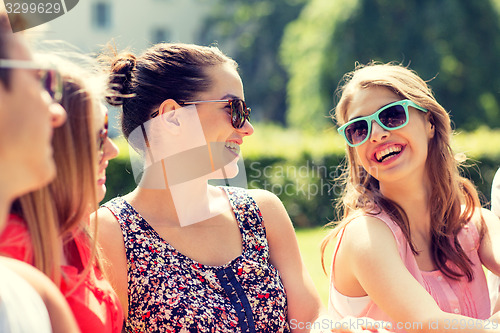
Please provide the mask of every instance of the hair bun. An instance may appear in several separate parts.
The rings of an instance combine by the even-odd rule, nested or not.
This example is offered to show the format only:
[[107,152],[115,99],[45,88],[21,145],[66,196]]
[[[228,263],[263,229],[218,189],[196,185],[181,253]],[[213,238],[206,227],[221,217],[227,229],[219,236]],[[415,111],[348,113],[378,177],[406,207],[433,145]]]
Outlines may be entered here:
[[115,57],[111,64],[111,72],[109,82],[109,87],[111,90],[111,94],[107,98],[108,103],[115,106],[123,105],[125,99],[133,96],[132,86],[133,74],[136,64],[137,59],[136,56],[130,53],[124,53]]

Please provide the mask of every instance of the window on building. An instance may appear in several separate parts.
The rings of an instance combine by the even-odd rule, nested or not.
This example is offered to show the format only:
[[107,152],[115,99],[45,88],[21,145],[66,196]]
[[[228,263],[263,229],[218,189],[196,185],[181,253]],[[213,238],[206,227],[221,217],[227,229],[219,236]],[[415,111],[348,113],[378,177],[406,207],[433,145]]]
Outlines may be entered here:
[[102,2],[98,2],[94,4],[92,16],[94,24],[95,27],[101,29],[107,29],[111,27],[111,5],[110,3]]

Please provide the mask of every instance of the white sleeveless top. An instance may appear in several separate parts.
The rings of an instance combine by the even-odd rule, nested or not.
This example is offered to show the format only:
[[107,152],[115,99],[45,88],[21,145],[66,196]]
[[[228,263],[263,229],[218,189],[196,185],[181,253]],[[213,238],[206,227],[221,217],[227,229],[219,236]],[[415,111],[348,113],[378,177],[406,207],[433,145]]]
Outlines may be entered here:
[[39,295],[31,285],[20,276],[8,268],[0,264],[0,333],[31,333],[35,332],[46,333],[51,333],[52,331],[49,315],[44,303]]

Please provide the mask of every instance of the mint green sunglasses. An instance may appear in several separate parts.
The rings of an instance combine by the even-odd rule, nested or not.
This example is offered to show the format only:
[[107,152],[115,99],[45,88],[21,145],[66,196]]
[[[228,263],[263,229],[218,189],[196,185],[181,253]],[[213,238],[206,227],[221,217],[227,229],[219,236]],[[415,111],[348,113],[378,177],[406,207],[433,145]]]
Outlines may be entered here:
[[338,132],[344,137],[349,146],[354,147],[358,146],[367,141],[371,134],[372,125],[372,121],[376,121],[383,129],[391,131],[399,129],[407,125],[409,120],[408,107],[411,106],[423,112],[428,112],[428,110],[419,106],[415,103],[407,99],[397,101],[384,106],[370,116],[356,118],[350,121],[338,128]]

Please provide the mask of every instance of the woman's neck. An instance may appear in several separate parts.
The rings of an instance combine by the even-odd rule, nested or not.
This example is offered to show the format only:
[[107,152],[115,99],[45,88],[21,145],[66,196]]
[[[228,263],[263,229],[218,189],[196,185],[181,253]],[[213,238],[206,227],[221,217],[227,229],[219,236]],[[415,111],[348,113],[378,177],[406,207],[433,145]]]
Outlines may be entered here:
[[8,202],[0,198],[0,233],[2,229],[3,230],[4,227],[7,219],[9,204],[5,203]]
[[2,231],[5,226],[7,219],[7,218],[12,201],[11,197],[4,191],[0,191],[0,232]]
[[409,220],[411,230],[426,234],[430,231],[430,212],[429,207],[431,188],[428,181],[413,181],[410,179],[403,184],[390,183],[380,184],[380,191],[385,197],[398,204],[405,212]]
[[161,167],[150,168],[146,171],[140,184],[127,198],[133,206],[137,205],[149,214],[163,221],[168,221],[174,225],[185,226],[204,221],[220,214],[226,211],[230,208],[227,198],[224,192],[218,188],[209,185],[207,178],[201,177],[173,185],[170,185]]

